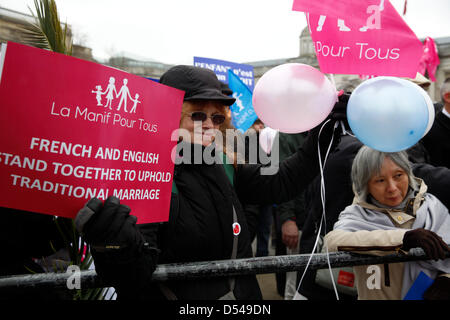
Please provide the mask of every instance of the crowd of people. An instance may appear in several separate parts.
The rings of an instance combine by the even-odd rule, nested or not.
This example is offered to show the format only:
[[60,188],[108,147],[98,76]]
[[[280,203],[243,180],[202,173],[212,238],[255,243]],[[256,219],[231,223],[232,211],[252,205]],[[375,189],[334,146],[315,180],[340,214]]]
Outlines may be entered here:
[[[215,133],[233,129],[228,107],[236,101],[211,70],[181,65],[171,68],[161,76],[160,83],[185,91],[180,127],[190,134],[180,137],[177,150],[180,161],[175,164],[169,220],[163,223],[138,224],[132,209],[113,196],[104,201],[93,198],[80,210],[74,222],[91,249],[97,274],[103,282],[116,289],[118,299],[220,300],[260,300],[262,296],[256,276],[252,275],[176,281],[152,282],[152,274],[158,264],[247,258],[256,255],[251,245],[254,239],[259,238],[258,256],[267,255],[267,239],[273,217],[279,246],[284,248],[284,254],[312,253],[317,236],[321,236],[329,251],[343,250],[373,254],[405,253],[417,247],[423,249],[430,259],[426,261],[399,263],[381,266],[381,287],[373,289],[367,287],[367,266],[354,267],[355,291],[340,293],[342,299],[402,299],[421,271],[435,280],[424,295],[425,299],[449,299],[450,285],[450,259],[445,259],[450,241],[449,191],[450,185],[450,78],[444,82],[441,93],[442,105],[436,105],[436,119],[429,133],[412,148],[402,152],[384,153],[365,146],[353,136],[346,120],[346,106],[351,92],[342,93],[326,121],[306,133],[293,135],[280,133],[277,141],[280,152],[278,170],[273,174],[261,174],[264,163],[241,163],[226,143],[220,148],[216,147]],[[0,265],[0,275],[24,274],[30,271],[45,272],[34,258],[46,256],[63,247],[63,242],[51,216],[33,215],[1,207],[5,230],[0,235],[7,261]],[[304,270],[287,273],[281,280],[282,294],[288,300],[296,295],[310,300],[335,299],[334,291],[318,283],[317,272],[308,270],[300,283]],[[325,187],[325,209],[320,198],[321,179],[319,162],[323,160],[331,141],[330,152],[323,171]],[[203,154],[206,148],[218,161],[213,163],[193,161],[198,154]],[[49,289],[34,296],[44,297],[65,296]],[[326,213],[326,225],[321,230],[319,226],[324,209]],[[9,293],[5,297],[24,296],[22,291]],[[342,124],[343,129],[335,129],[336,123]],[[66,219],[57,219],[64,223],[72,223]],[[320,148],[321,160],[317,151],[318,144]]]

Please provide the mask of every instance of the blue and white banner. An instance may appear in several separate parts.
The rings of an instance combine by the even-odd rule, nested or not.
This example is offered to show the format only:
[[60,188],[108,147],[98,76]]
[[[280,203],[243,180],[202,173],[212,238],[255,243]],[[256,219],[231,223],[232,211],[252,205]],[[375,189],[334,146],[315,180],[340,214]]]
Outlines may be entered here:
[[250,90],[252,93],[254,88],[254,75],[253,66],[245,64],[240,64],[222,60],[214,59],[199,57],[194,57],[194,66],[205,68],[209,69],[216,73],[219,80],[225,83],[229,83],[228,76],[228,70],[231,69],[242,81]]
[[232,123],[236,129],[240,130],[243,133],[249,129],[257,118],[258,118],[254,110],[252,103],[252,92],[230,68],[228,71],[228,84],[230,88],[233,92],[232,96],[237,100],[231,107]]

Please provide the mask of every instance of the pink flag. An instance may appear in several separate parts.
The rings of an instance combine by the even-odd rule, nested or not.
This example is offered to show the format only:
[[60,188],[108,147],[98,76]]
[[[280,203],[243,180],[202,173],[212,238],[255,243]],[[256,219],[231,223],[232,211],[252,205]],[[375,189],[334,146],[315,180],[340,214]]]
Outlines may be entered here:
[[438,55],[437,47],[434,41],[431,37],[427,37],[424,42],[423,47],[423,53],[420,62],[419,74],[420,73],[425,76],[426,70],[431,81],[435,82],[436,80],[435,76],[436,70],[440,62]]
[[417,72],[422,51],[422,44],[388,0],[323,0],[314,2],[305,0],[294,0],[293,10],[306,12],[308,24],[321,71],[325,73],[389,76],[414,77]]

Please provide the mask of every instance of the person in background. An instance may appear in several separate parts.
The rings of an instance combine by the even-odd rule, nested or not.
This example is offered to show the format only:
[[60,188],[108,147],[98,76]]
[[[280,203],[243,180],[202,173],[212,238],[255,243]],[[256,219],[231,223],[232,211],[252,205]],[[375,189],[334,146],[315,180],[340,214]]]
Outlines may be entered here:
[[[263,205],[258,206],[259,211],[257,216],[256,229],[256,244],[255,257],[269,256],[269,240],[270,240],[273,215],[273,204]],[[261,146],[259,145],[260,138],[260,133],[265,127],[264,123],[258,118],[255,121],[250,128],[250,130],[253,130],[257,136],[258,159]],[[253,147],[247,144],[246,150]],[[251,141],[250,139],[245,141],[247,142]]]
[[355,197],[352,205],[347,206],[342,212],[332,231],[325,236],[325,241],[329,251],[341,250],[382,255],[391,254],[400,250],[407,252],[411,249],[418,247],[423,249],[430,259],[429,261],[422,261],[369,266],[380,270],[381,280],[373,284],[369,278],[373,272],[369,272],[368,266],[355,266],[354,270],[359,299],[378,300],[382,299],[395,300],[403,299],[421,272],[425,273],[435,281],[424,295],[425,299],[450,299],[450,259],[442,260],[450,250],[450,216],[448,210],[437,197],[427,192],[427,186],[424,181],[415,177],[405,151],[389,153],[379,151],[363,146],[358,152],[353,162],[351,174],[352,184]]
[[265,127],[264,123],[258,118],[258,120],[257,118],[251,127],[251,128],[256,131],[254,132],[260,133],[262,129],[266,128]]
[[430,164],[436,166],[443,166],[450,169],[450,78],[447,78],[441,86],[441,97],[443,105],[442,110],[436,113],[434,122],[430,130],[421,140],[421,144],[424,146],[428,153]]
[[408,80],[419,86],[426,91],[428,90],[431,84],[431,81],[424,76],[418,72],[417,73],[415,78],[404,77],[403,79]]
[[[304,193],[301,193],[292,200],[278,205],[274,209],[274,216],[276,235],[276,255],[287,254],[299,254],[299,242],[303,225],[306,215],[304,203]],[[301,147],[306,137],[305,133],[290,134],[279,132],[279,154],[280,162],[295,153],[297,149]],[[295,294],[296,290],[296,285],[297,271],[291,271],[293,272],[277,273],[277,286],[278,290],[285,300],[291,300]]]

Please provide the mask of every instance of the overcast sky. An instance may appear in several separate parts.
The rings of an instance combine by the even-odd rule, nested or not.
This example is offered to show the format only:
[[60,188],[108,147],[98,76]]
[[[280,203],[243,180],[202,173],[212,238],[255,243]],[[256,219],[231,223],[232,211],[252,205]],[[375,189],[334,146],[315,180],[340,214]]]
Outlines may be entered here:
[[[94,57],[103,60],[114,54],[126,53],[142,59],[154,60],[171,64],[192,64],[194,56],[207,57],[241,63],[263,60],[295,57],[299,55],[299,36],[306,24],[304,13],[291,11],[293,0],[158,0],[56,0],[61,20],[67,22],[72,26],[75,42],[92,48]],[[450,36],[450,0],[409,0],[407,13],[403,18],[420,39],[429,36],[434,38]],[[0,6],[29,14],[28,6],[34,10],[34,0],[2,0]],[[402,15],[404,0],[390,0],[395,7]]]

